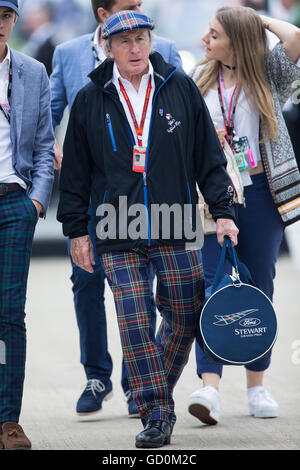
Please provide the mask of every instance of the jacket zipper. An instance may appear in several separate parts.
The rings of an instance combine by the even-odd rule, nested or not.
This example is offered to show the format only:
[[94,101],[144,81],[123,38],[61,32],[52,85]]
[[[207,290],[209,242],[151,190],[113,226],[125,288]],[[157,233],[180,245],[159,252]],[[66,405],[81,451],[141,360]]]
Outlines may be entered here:
[[105,191],[102,203],[101,212],[100,216],[101,216],[100,233],[102,233],[103,229],[103,220],[104,210],[104,206],[103,208],[106,199],[107,191],[106,189]]
[[110,115],[108,112],[106,115],[106,119],[110,136],[111,141],[114,153],[115,152],[117,152],[117,148],[115,139],[111,122]]
[[153,113],[154,105],[158,94],[160,90],[166,83],[176,71],[176,68],[165,80],[159,87],[157,91],[154,96],[153,100],[150,120],[149,131],[148,142],[146,154],[145,172],[143,173],[144,193],[144,201],[146,209],[146,214],[148,229],[148,246],[152,245],[151,244],[151,231],[149,215],[148,199],[147,186],[147,165],[148,161],[149,147],[150,135],[152,127]]
[[192,225],[192,206],[191,195],[190,186],[187,180],[188,191],[189,197],[190,213],[190,219]]
[[[151,244],[151,232],[149,214],[148,198],[147,187],[147,167],[149,148],[149,144],[147,146],[146,159],[145,168],[145,172],[143,172],[144,197],[144,201],[146,210],[146,215],[148,231],[148,246],[152,245]],[[150,121],[149,130],[148,143],[149,143],[151,130],[152,126],[153,112],[153,110],[156,98],[160,90],[176,71],[176,68],[165,80],[159,87],[157,91],[154,96],[152,106]],[[126,122],[127,127],[133,147],[135,144],[131,131],[130,129]],[[108,113],[107,116],[109,117]]]

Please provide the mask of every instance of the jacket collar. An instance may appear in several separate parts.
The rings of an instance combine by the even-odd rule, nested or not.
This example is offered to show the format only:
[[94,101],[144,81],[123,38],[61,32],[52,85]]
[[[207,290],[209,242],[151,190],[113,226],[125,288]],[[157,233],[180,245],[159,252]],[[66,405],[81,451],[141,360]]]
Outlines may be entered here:
[[[94,84],[99,87],[105,92],[117,96],[116,90],[112,82],[113,72],[113,67],[114,61],[108,58],[98,67],[89,74],[89,77]],[[160,54],[156,52],[150,54],[149,59],[153,67],[154,71],[154,77],[156,89],[168,78],[170,74],[176,70],[174,66],[165,62]]]
[[12,75],[12,84],[11,107],[11,126],[16,132],[16,139],[19,140],[21,132],[23,108],[24,102],[24,75],[23,58],[21,54],[16,51],[11,49]]

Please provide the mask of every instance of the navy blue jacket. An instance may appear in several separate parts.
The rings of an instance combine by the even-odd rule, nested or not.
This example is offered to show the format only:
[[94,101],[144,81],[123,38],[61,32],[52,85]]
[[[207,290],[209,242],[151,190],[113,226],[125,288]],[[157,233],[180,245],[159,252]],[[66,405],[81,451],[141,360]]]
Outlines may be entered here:
[[[107,222],[109,216],[100,205],[104,203],[115,209],[115,223],[116,236],[104,240],[97,237],[97,253],[135,248],[145,245],[172,244],[181,245],[189,241],[182,230],[181,238],[172,226],[168,237],[159,227],[159,236],[153,237],[152,229],[157,220],[152,220],[151,214],[152,204],[182,207],[182,216],[185,207],[189,207],[192,223],[192,231],[196,230],[196,212],[198,204],[197,183],[208,205],[213,218],[234,218],[233,193],[231,182],[226,171],[226,160],[204,101],[197,87],[190,78],[165,62],[157,52],[149,56],[154,69],[155,83],[145,174],[132,172],[132,158],[134,141],[128,121],[116,89],[112,82],[113,63],[109,58],[90,74],[91,82],[79,92],[72,107],[64,145],[64,154],[60,183],[61,195],[58,210],[58,220],[63,223],[63,233],[71,238],[87,235],[88,207],[91,196],[97,224],[97,234],[104,230],[102,223]],[[120,196],[125,196],[128,209],[134,204],[142,204],[145,210],[146,233],[136,240],[124,235],[124,219],[120,220]],[[132,215],[126,219],[127,227],[136,217]]]

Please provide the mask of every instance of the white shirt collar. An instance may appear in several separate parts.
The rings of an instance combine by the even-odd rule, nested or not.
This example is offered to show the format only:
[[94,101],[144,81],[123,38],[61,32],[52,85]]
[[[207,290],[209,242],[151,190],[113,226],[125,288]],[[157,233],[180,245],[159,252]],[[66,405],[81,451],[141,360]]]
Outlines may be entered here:
[[101,28],[101,25],[99,25],[96,30],[94,34],[93,41],[94,48],[96,49],[98,57],[99,58],[102,63],[107,57],[103,48],[100,42],[99,41],[99,36]]
[[101,26],[99,25],[96,30],[94,34],[94,37],[93,42],[96,47],[99,47],[100,46],[99,41],[99,35]]

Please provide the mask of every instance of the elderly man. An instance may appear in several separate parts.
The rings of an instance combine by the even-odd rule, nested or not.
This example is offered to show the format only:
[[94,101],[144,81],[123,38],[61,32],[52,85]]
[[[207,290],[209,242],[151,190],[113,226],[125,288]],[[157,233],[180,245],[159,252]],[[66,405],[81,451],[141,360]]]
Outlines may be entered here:
[[[92,82],[79,92],[72,108],[64,148],[64,157],[61,176],[61,197],[58,210],[58,220],[62,222],[64,234],[71,238],[71,252],[74,263],[89,272],[93,272],[94,259],[92,246],[87,230],[89,201],[91,197],[97,224],[96,248],[114,296],[123,351],[131,391],[138,405],[144,429],[136,438],[136,447],[160,447],[169,443],[176,418],[174,412],[173,389],[188,359],[203,298],[203,280],[200,249],[185,246],[194,241],[192,234],[197,234],[197,182],[217,222],[219,242],[228,234],[236,245],[237,229],[234,223],[233,190],[225,169],[226,161],[207,110],[197,88],[190,78],[178,72],[157,53],[151,53],[151,31],[154,27],[153,20],[138,12],[123,11],[110,16],[105,22],[102,32],[110,58],[89,75]],[[157,337],[151,324],[151,292],[149,280],[149,264],[154,267],[157,277],[157,306],[163,318]],[[169,209],[169,222],[155,209]]]
[[0,365],[0,446],[8,450],[15,449],[31,449],[31,443],[18,423],[21,410],[25,367],[26,343],[25,313],[26,289],[32,242],[36,224],[39,216],[45,215],[49,202],[53,181],[54,143],[50,107],[50,92],[48,78],[44,65],[29,57],[10,48],[7,44],[19,15],[18,0],[0,0],[0,215],[0,344],[5,346],[5,356]]
[[[76,411],[79,419],[89,420],[97,418],[102,409],[103,400],[108,400],[112,395],[112,383],[110,379],[113,365],[107,342],[106,315],[104,301],[104,273],[99,258],[94,250],[95,262],[93,274],[88,273],[73,263],[71,280],[73,285],[74,305],[79,331],[81,359],[87,379],[87,384],[76,405]],[[71,107],[78,91],[90,81],[88,74],[106,59],[106,54],[102,46],[101,34],[103,23],[108,16],[122,10],[141,11],[142,0],[91,0],[93,12],[98,25],[94,33],[81,36],[59,45],[55,51],[53,59],[53,72],[50,78],[52,115],[54,128],[60,123],[66,106]],[[161,37],[156,36],[152,47],[161,54],[166,61],[176,66],[177,70],[182,70],[181,60],[174,42]],[[127,401],[129,418],[139,417],[138,409],[130,393],[126,371],[123,361],[121,383]],[[95,220],[90,209],[89,233],[94,247]],[[155,325],[156,315],[155,301],[153,297],[152,306],[152,321]],[[60,166],[61,151],[56,151],[57,162],[56,169]]]

